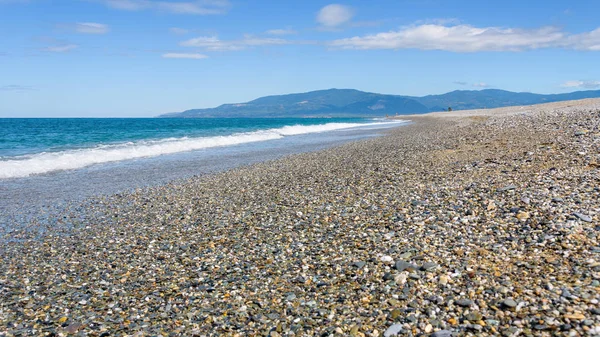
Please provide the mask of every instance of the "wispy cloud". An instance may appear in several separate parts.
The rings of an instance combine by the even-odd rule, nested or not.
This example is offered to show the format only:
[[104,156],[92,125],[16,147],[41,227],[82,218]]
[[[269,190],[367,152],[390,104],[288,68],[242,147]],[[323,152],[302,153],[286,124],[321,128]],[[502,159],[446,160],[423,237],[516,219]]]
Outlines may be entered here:
[[490,85],[484,82],[479,82],[477,83],[473,83],[472,85],[473,87],[482,88],[489,88],[490,86]]
[[208,15],[223,14],[227,12],[231,6],[228,0],[210,0],[188,1],[167,1],[145,0],[99,0],[108,6],[116,9],[133,11],[148,10],[153,10],[177,14]]
[[566,47],[578,50],[596,51],[600,51],[600,27],[592,31],[572,35],[567,37],[565,43],[564,43]]
[[568,88],[580,88],[591,89],[600,88],[600,81],[591,81],[573,80],[569,80],[571,81],[567,81],[562,84],[561,83],[561,87]]
[[161,55],[163,58],[184,59],[205,59],[209,57],[205,55],[197,53],[166,53]]
[[330,4],[320,9],[316,16],[316,20],[321,27],[325,29],[335,29],[349,22],[353,18],[355,13],[353,9],[347,6],[342,5],[338,4]]
[[170,29],[169,27],[169,32],[173,33],[174,34],[180,35],[184,35],[190,32],[189,31],[189,30],[183,28],[175,27],[171,27]]
[[61,44],[63,45],[50,46],[43,48],[42,47],[42,51],[58,53],[61,53],[68,52],[77,48],[79,46],[75,44]]
[[20,92],[27,91],[31,91],[38,90],[34,87],[30,86],[18,85],[12,84],[10,85],[0,85],[0,91],[16,91]]
[[404,27],[398,30],[369,35],[334,40],[329,45],[335,48],[368,50],[373,49],[404,49],[441,50],[453,52],[508,51],[512,52],[545,48],[563,48],[583,50],[600,50],[600,28],[593,31],[579,34],[568,34],[555,27],[543,27],[535,29],[506,28],[492,27],[476,27],[464,24],[456,25],[424,24]]
[[245,35],[243,39],[237,40],[221,40],[215,36],[208,36],[193,38],[180,43],[181,46],[190,47],[197,47],[209,51],[237,51],[245,49],[248,47],[257,46],[266,46],[291,44],[291,42],[287,40],[279,38],[271,38],[257,37],[250,35]]
[[82,23],[76,23],[74,26],[74,30],[79,33],[88,34],[104,34],[109,32],[109,28],[108,25],[104,24],[89,22],[86,22]]
[[455,81],[452,83],[459,85],[464,86],[468,85],[468,83],[463,81]]
[[274,29],[266,31],[265,33],[271,35],[290,35],[297,34],[297,30],[296,32],[295,30],[288,28],[284,29]]

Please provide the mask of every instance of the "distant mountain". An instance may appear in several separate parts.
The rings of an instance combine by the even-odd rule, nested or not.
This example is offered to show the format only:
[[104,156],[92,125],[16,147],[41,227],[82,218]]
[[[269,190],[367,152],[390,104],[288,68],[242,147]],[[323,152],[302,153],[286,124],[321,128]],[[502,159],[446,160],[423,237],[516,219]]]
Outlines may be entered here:
[[439,95],[431,95],[420,97],[381,94],[365,92],[352,89],[330,89],[302,93],[262,97],[246,103],[224,104],[216,108],[196,109],[162,115],[158,117],[196,118],[201,117],[357,117],[370,117],[401,114],[411,114],[441,111],[450,107],[455,110],[486,108],[492,108],[517,105],[527,105],[560,101],[600,97],[600,90],[592,91],[580,91],[569,93],[548,95],[490,89],[477,91],[459,90]]

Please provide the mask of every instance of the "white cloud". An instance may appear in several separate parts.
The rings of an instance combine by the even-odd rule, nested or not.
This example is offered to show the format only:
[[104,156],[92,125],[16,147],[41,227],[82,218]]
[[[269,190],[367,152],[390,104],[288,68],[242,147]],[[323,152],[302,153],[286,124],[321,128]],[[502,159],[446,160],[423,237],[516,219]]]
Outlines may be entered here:
[[572,35],[567,38],[565,43],[565,47],[571,48],[579,50],[600,51],[600,27],[592,31],[573,35]]
[[230,4],[228,0],[208,0],[186,1],[167,1],[145,0],[100,0],[110,7],[117,9],[133,11],[146,10],[154,10],[177,14],[210,15],[226,13],[230,9]]
[[80,33],[89,34],[103,34],[108,33],[109,29],[108,25],[104,24],[88,22],[84,22],[86,23],[76,23],[74,28],[76,32]]
[[291,29],[287,28],[289,29],[274,29],[266,31],[266,34],[273,35],[290,35],[297,34],[297,32],[295,30]]
[[346,38],[333,41],[330,46],[347,49],[407,49],[442,50],[456,52],[501,51],[517,51],[555,46],[565,40],[565,34],[554,27],[544,27],[536,29],[524,29],[489,27],[479,28],[468,25],[447,26],[431,24],[422,25],[405,27],[397,31],[393,31],[359,37]]
[[174,34],[183,35],[189,33],[189,30],[181,28],[175,27],[171,27],[173,28],[169,28],[169,31]]
[[343,5],[337,4],[331,4],[322,8],[317,14],[316,21],[321,25],[326,28],[333,28],[338,27],[348,22],[352,19],[354,15],[354,11],[349,7]]
[[198,37],[187,40],[180,43],[181,46],[202,48],[208,51],[237,51],[242,50],[250,46],[286,45],[291,42],[287,40],[278,38],[266,38],[256,37],[249,35],[245,35],[243,39],[239,40],[230,40],[226,41],[220,40],[216,36],[206,37]]
[[573,80],[572,80],[564,82],[561,86],[561,87],[570,88],[582,88],[591,89],[600,88],[600,81],[591,81]]
[[79,45],[71,44],[65,44],[63,45],[51,46],[43,48],[42,50],[48,52],[62,53],[70,51],[77,48],[78,46]]
[[205,59],[209,57],[205,55],[197,53],[166,53],[161,56],[164,58],[185,59]]
[[484,82],[479,82],[477,83],[473,83],[472,86],[475,87],[482,88],[486,88],[490,87],[490,85]]

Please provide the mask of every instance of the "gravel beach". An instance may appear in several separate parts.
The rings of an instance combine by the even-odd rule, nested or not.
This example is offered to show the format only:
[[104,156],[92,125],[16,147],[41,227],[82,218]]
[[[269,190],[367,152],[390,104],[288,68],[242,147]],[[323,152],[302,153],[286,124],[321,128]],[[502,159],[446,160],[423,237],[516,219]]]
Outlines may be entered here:
[[298,154],[205,177],[92,200],[60,220],[68,225],[54,227],[34,241],[32,232],[10,232],[12,241],[0,248],[0,336],[443,336],[600,336],[600,99],[529,106],[409,116],[413,124],[388,131],[385,136],[363,140],[318,152]]

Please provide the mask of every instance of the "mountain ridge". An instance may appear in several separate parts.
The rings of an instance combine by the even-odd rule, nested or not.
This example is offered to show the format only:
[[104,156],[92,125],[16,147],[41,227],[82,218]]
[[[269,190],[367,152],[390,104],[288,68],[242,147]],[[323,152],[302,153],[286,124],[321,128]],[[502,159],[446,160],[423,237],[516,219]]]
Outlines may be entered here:
[[196,118],[241,117],[257,118],[274,117],[379,117],[389,115],[415,114],[440,111],[450,108],[457,110],[503,107],[517,105],[527,105],[579,99],[600,97],[600,90],[575,91],[570,93],[556,94],[538,94],[526,92],[514,92],[497,89],[469,90],[457,90],[438,95],[412,96],[381,94],[361,91],[354,89],[338,89],[334,88],[307,92],[265,96],[243,103],[235,103],[223,104],[215,108],[193,109],[160,115],[157,117],[166,118]]

